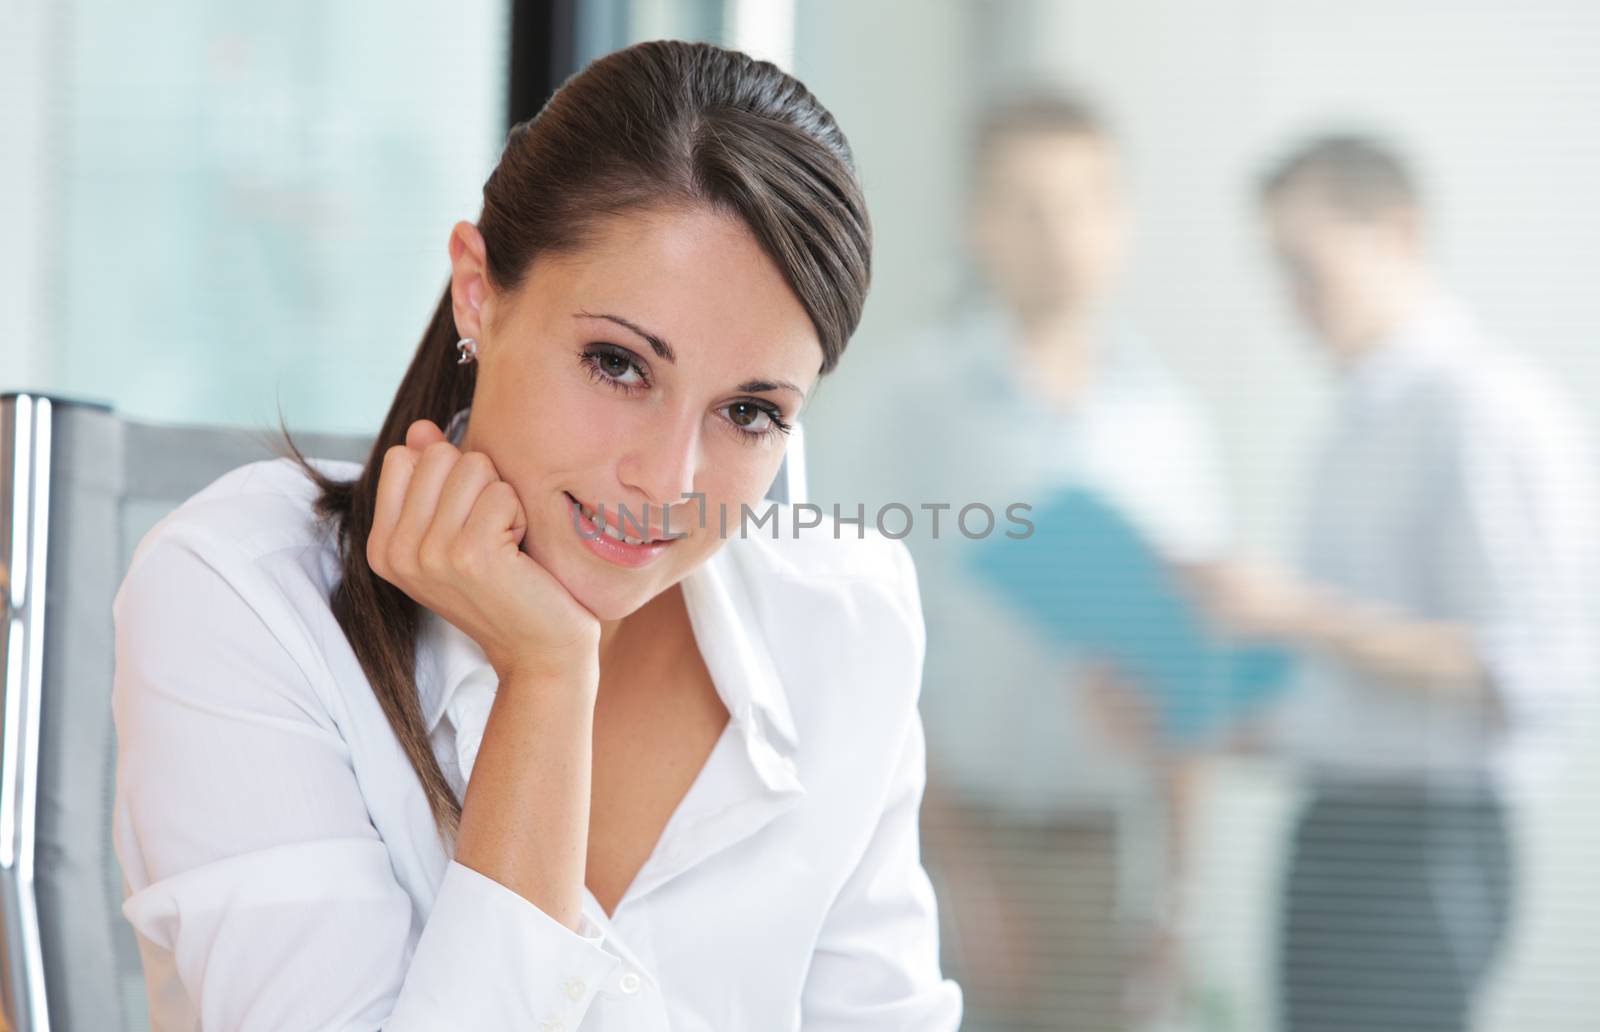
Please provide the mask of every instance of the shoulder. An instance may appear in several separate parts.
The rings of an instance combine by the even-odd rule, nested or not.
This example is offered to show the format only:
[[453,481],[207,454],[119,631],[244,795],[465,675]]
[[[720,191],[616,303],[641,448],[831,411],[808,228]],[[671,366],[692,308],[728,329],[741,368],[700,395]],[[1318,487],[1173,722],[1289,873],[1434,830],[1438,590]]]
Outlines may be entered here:
[[[227,472],[179,504],[154,524],[136,547],[130,570],[160,541],[179,539],[223,547],[244,558],[253,559],[286,546],[311,543],[322,531],[311,510],[317,494],[316,486],[292,460],[278,457],[249,463]],[[311,459],[312,463],[321,471],[339,478],[353,477],[361,471],[358,463],[335,460]]]
[[[162,517],[140,538],[111,604],[121,658],[188,655],[203,647],[217,650],[250,649],[276,640],[310,676],[319,665],[317,644],[325,633],[328,596],[338,577],[337,547],[330,529],[313,516],[317,486],[290,459],[269,459],[247,464],[225,473]],[[322,471],[340,478],[358,473],[360,464],[328,460],[311,460]],[[194,636],[195,628],[205,628],[204,641]]]
[[1587,427],[1575,400],[1552,373],[1513,347],[1492,338],[1484,338],[1440,366],[1440,374],[1430,380],[1418,399],[1420,408],[1451,443],[1470,451],[1503,450],[1509,455],[1537,456],[1586,463]]
[[[164,515],[142,536],[133,553],[127,573],[131,575],[166,546],[178,545],[234,563],[251,563],[285,549],[303,548],[325,543],[326,529],[312,512],[318,488],[291,459],[279,458],[252,462],[225,473]],[[311,459],[317,469],[342,480],[360,474],[360,464],[339,460]]]

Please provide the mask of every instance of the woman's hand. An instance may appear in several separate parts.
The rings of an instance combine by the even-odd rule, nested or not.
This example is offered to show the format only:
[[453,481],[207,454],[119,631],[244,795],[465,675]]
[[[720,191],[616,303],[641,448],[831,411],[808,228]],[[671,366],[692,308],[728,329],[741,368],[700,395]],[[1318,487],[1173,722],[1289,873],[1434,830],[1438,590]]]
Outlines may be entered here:
[[486,453],[459,450],[431,420],[417,420],[408,429],[405,444],[392,446],[385,454],[379,480],[373,523],[366,550],[368,563],[377,574],[463,631],[481,646],[503,683],[515,673],[556,674],[598,668],[599,621],[564,586],[519,547],[527,530],[526,512],[512,486],[501,478]]

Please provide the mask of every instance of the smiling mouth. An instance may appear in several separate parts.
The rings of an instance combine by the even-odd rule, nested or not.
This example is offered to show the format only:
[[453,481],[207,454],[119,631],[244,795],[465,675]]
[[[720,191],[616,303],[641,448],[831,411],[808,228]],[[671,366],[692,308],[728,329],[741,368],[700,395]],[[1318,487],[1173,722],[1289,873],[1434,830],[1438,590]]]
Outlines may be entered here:
[[602,533],[611,538],[631,545],[668,544],[678,539],[677,535],[665,537],[640,537],[622,530],[620,514],[614,511],[603,520],[596,509],[579,500],[569,492],[563,492],[566,497],[586,517],[597,525]]

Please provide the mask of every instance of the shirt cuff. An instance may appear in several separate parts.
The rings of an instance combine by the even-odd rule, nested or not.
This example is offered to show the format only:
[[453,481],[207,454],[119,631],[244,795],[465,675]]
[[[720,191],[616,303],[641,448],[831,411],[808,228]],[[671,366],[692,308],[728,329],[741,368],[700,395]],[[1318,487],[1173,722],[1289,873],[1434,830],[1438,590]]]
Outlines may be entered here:
[[575,1030],[598,992],[623,961],[601,946],[605,931],[585,912],[578,931],[568,927],[505,885],[453,859],[448,864],[427,923],[417,943],[395,1019],[414,1020],[416,1028],[441,1028]]

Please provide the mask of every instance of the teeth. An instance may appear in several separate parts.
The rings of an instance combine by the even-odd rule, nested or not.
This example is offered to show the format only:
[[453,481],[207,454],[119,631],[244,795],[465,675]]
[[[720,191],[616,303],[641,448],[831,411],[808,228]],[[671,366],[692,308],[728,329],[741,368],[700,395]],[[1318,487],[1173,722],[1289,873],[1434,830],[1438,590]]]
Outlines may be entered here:
[[619,527],[613,526],[608,523],[602,528],[605,533],[617,540],[636,545],[640,545],[644,544],[643,539],[626,533]]
[[643,539],[624,532],[620,526],[613,525],[610,520],[602,524],[593,511],[579,502],[578,506],[583,514],[599,526],[602,532],[616,540],[635,545],[641,545],[645,543]]

